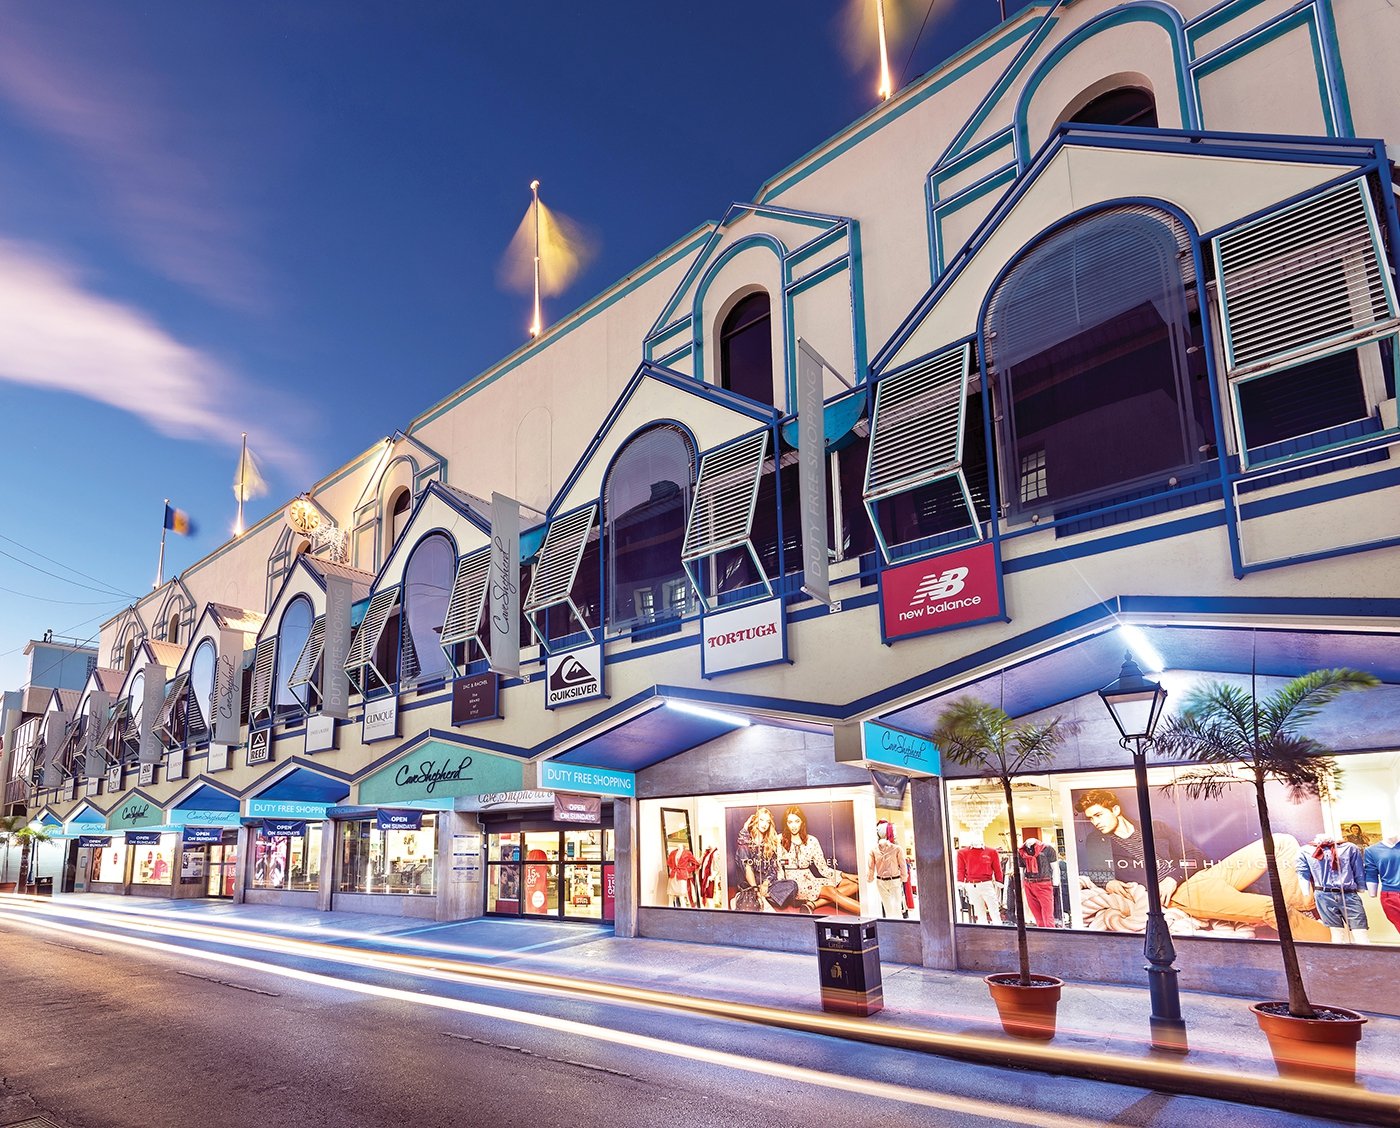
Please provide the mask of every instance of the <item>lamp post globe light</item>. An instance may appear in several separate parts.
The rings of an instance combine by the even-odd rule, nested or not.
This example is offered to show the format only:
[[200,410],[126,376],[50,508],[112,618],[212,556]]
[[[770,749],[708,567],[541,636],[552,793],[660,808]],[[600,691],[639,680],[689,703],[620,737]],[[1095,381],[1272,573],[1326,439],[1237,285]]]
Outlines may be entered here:
[[1151,1004],[1150,1024],[1152,1049],[1183,1054],[1188,1052],[1186,1028],[1181,1015],[1174,944],[1162,911],[1159,883],[1156,879],[1157,863],[1150,800],[1147,784],[1146,756],[1168,693],[1159,683],[1146,678],[1130,654],[1126,652],[1119,677],[1099,692],[1120,733],[1120,746],[1132,753],[1139,819],[1147,880],[1148,914],[1144,946]]

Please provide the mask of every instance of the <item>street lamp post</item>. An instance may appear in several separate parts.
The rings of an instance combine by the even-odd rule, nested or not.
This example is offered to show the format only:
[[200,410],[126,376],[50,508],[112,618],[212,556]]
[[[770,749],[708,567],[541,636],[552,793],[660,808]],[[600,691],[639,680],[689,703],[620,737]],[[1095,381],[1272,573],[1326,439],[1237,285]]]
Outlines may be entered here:
[[1146,755],[1168,694],[1160,684],[1145,678],[1130,653],[1126,653],[1118,679],[1098,691],[1121,734],[1120,745],[1132,753],[1139,818],[1147,882],[1148,914],[1144,946],[1151,1004],[1151,1043],[1154,1050],[1183,1054],[1189,1052],[1185,1024],[1181,1014],[1174,945],[1162,911],[1150,800],[1147,783]]

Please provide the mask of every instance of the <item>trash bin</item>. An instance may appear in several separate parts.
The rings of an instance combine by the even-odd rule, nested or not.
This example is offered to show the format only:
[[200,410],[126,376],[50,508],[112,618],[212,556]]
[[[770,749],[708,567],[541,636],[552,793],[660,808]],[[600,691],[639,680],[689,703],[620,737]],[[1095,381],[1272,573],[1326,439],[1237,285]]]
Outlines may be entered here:
[[54,879],[51,877],[40,877],[35,879],[35,891],[38,896],[53,896],[53,889]]
[[818,959],[822,1006],[824,1010],[867,1016],[883,1008],[883,990],[875,918],[824,917],[816,919]]

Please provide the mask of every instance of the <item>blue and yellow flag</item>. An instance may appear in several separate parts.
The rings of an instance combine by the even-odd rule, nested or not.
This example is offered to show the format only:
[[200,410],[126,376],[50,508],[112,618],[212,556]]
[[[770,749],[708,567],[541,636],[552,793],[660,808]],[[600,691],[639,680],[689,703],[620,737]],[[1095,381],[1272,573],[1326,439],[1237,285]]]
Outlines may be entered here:
[[165,507],[164,527],[180,535],[190,536],[196,532],[196,525],[187,512],[173,507],[167,503]]

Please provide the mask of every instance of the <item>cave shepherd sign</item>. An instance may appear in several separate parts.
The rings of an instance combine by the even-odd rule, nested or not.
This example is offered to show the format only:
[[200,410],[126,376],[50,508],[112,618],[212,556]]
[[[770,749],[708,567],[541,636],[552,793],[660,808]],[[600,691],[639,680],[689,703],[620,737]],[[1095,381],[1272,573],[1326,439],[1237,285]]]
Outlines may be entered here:
[[416,800],[439,799],[515,790],[522,788],[522,761],[481,750],[429,740],[366,778],[360,785],[359,803],[391,805]]
[[601,644],[548,657],[545,696],[546,708],[550,709],[603,696],[603,650]]
[[963,550],[920,560],[884,570],[880,576],[881,618],[883,639],[886,643],[902,638],[1002,617],[997,559],[992,543],[983,543]]
[[740,671],[787,660],[784,601],[780,597],[705,616],[703,620],[702,659],[702,676],[708,678],[719,674]]

